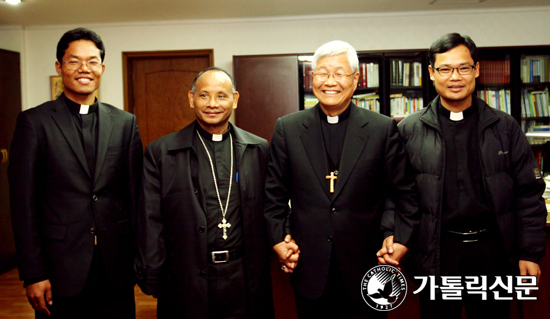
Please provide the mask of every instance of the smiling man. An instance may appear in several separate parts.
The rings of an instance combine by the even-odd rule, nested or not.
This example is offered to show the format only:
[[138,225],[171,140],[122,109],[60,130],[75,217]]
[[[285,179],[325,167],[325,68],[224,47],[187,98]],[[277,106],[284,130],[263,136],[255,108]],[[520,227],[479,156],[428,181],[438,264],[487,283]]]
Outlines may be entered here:
[[[350,101],[359,80],[357,52],[346,42],[334,41],[325,44],[318,49],[313,58],[313,92],[320,102],[314,107],[278,119],[272,141],[271,160],[268,167],[266,187],[267,198],[265,212],[268,227],[269,243],[279,256],[283,271],[291,273],[299,318],[376,318],[385,316],[383,312],[376,312],[363,301],[361,295],[361,280],[368,270],[377,264],[376,252],[383,240],[380,221],[386,217],[384,202],[391,195],[398,204],[396,218],[389,221],[396,229],[395,237],[404,250],[410,244],[417,218],[417,206],[412,178],[408,174],[405,151],[399,140],[396,122],[386,116],[357,107]],[[288,256],[290,239],[285,237],[290,234],[299,248],[298,262]]]
[[137,222],[139,256],[136,261],[138,282],[144,292],[158,297],[157,318],[273,318],[269,252],[267,247],[263,214],[263,189],[269,152],[268,142],[229,123],[229,117],[237,105],[239,97],[233,78],[223,69],[211,67],[198,74],[188,95],[190,105],[195,111],[197,120],[181,130],[163,137],[149,144],[145,152],[142,193]]
[[65,92],[57,99],[20,113],[11,147],[11,157],[8,172],[10,186],[11,208],[20,277],[24,282],[28,299],[36,312],[36,317],[67,318],[135,318],[135,310],[133,289],[135,281],[133,266],[134,254],[132,224],[141,175],[142,147],[135,116],[108,104],[99,102],[95,97],[104,69],[105,48],[100,36],[90,30],[80,28],[66,32],[58,42],[56,69],[63,82]]
[[[490,107],[474,95],[475,81],[481,72],[475,43],[468,37],[455,33],[449,33],[434,41],[428,53],[430,77],[439,95],[424,109],[405,118],[398,126],[416,176],[422,214],[418,240],[411,248],[409,274],[416,276],[435,276],[435,285],[441,286],[443,276],[461,276],[462,281],[456,284],[465,288],[464,276],[473,276],[481,281],[481,276],[486,276],[487,282],[485,289],[492,286],[496,276],[501,276],[522,275],[540,276],[539,260],[545,254],[546,238],[546,208],[542,197],[545,185],[527,140],[516,120],[507,114]],[[464,291],[460,300],[444,300],[438,288],[433,301],[429,288],[420,292],[420,307],[422,318],[460,318],[464,306],[468,318],[508,318],[510,314],[510,301],[496,300],[492,291],[487,292],[487,300],[482,300],[481,295]]]

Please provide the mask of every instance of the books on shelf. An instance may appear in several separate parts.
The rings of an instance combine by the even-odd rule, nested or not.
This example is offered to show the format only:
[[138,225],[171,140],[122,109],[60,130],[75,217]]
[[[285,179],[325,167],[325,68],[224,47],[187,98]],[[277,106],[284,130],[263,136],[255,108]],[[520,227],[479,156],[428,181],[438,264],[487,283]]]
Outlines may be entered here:
[[502,84],[506,84],[510,83],[510,60],[504,60],[496,61],[492,60],[490,61],[479,61],[480,67],[480,74],[476,81],[479,84],[497,83]]
[[360,87],[367,88],[379,87],[379,67],[378,63],[371,62],[369,63],[360,63],[359,66],[360,77],[358,85]]
[[413,113],[423,108],[423,100],[421,91],[419,95],[418,92],[408,92],[404,94],[403,93],[393,94],[390,95],[390,111],[391,117],[397,118],[404,117]]
[[310,62],[303,62],[302,66],[303,86],[304,89],[312,89],[313,76],[312,73],[312,63]]
[[380,113],[380,109],[379,96],[377,92],[372,92],[366,94],[354,95],[352,98],[352,102],[359,107],[367,109],[376,112]]
[[406,87],[411,86],[422,86],[422,62],[413,62],[402,60],[396,60],[391,60],[390,66],[391,78],[391,86],[397,87],[402,86]]
[[550,74],[549,55],[539,55],[537,56],[525,56],[521,58],[521,78],[523,83],[533,83],[550,82]]
[[[546,133],[550,133],[550,125],[536,124],[535,124],[528,127],[526,133]],[[530,134],[527,137],[530,144],[543,144],[549,141],[550,141],[550,136],[529,136]]]
[[522,90],[521,107],[522,117],[550,117],[550,97],[548,87],[547,87],[542,91],[534,91]]
[[510,90],[503,89],[497,90],[492,90],[488,89],[486,90],[478,90],[477,95],[480,99],[484,100],[488,105],[494,108],[505,112],[511,114]]

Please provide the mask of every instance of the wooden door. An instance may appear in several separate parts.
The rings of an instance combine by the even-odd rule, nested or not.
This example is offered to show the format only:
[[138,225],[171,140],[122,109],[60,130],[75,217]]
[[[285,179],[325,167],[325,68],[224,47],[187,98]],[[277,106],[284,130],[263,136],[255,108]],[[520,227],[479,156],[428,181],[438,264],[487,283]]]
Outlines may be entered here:
[[158,138],[178,130],[190,124],[196,117],[194,111],[189,105],[187,93],[191,88],[194,79],[199,72],[213,65],[213,50],[193,50],[187,51],[135,52],[123,52],[124,93],[125,99],[125,110],[135,114],[137,118],[138,125],[144,146]]
[[299,83],[298,60],[297,55],[268,55],[264,56],[233,56],[234,75],[240,95],[238,107],[235,111],[235,121],[237,126],[270,141],[275,127],[275,122],[280,117],[295,112],[299,110]]
[[15,247],[11,222],[9,195],[9,190],[7,178],[7,168],[9,161],[10,144],[12,139],[15,128],[16,118],[21,109],[21,88],[20,65],[20,53],[0,49],[0,85],[0,274],[16,266],[15,251]]

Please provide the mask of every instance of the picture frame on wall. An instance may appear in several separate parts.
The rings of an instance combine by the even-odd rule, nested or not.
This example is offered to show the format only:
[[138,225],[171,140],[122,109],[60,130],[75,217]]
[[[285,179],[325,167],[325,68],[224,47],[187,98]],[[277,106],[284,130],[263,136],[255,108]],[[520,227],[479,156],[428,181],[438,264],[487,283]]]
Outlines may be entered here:
[[[51,100],[55,100],[63,93],[64,87],[63,83],[62,78],[61,76],[50,76],[50,78]],[[98,90],[96,90],[95,92],[95,96],[98,100],[99,99]]]

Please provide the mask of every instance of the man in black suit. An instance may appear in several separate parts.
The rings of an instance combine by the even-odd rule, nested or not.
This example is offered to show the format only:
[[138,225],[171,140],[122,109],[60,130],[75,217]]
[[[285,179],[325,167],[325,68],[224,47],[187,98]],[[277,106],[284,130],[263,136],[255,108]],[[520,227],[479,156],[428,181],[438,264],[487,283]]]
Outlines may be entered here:
[[270,266],[263,211],[265,173],[269,156],[268,142],[229,123],[229,117],[237,105],[239,96],[233,78],[223,69],[212,67],[198,74],[188,95],[191,108],[195,110],[197,120],[181,130],[165,136],[149,144],[145,150],[142,194],[140,200],[137,227],[139,255],[136,262],[139,284],[145,293],[158,296],[158,318],[251,318],[264,319],[273,318]]
[[99,88],[104,68],[105,47],[99,35],[88,29],[75,29],[65,33],[58,43],[56,69],[63,81],[64,93],[57,99],[20,113],[11,147],[12,154],[8,172],[12,217],[20,277],[24,282],[29,302],[36,311],[36,317],[67,318],[135,318],[135,307],[133,289],[135,278],[133,270],[134,255],[132,222],[139,186],[142,158],[142,146],[135,116],[97,100],[94,93]]
[[[385,116],[359,108],[350,101],[359,79],[357,54],[353,47],[343,41],[334,41],[321,46],[313,57],[313,92],[320,102],[315,107],[278,119],[272,141],[272,151],[266,179],[267,198],[265,212],[268,227],[269,241],[278,255],[284,272],[292,272],[291,279],[293,284],[298,312],[300,318],[366,318],[385,316],[369,308],[361,297],[361,279],[369,269],[377,264],[376,251],[384,239],[380,224],[386,215],[385,202],[391,194],[397,204],[395,219],[385,221],[396,225],[395,239],[405,249],[410,244],[418,217],[414,183],[409,174],[405,152],[399,140],[396,122]],[[289,238],[283,239],[288,233],[299,247],[299,259],[297,265],[293,253],[298,249]]]

